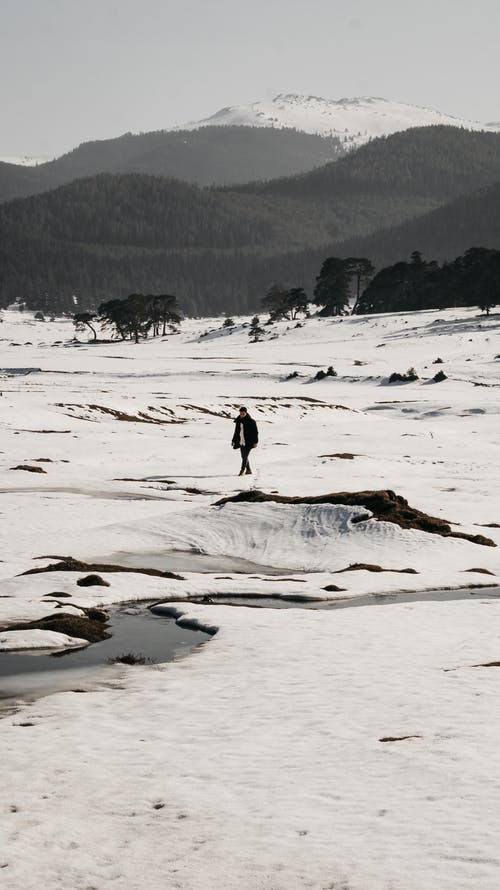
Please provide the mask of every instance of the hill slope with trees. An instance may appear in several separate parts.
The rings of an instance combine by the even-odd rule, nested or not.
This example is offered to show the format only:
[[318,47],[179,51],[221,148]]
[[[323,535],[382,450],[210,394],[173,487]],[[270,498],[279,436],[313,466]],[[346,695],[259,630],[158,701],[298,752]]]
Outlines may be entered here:
[[396,226],[378,231],[367,237],[349,239],[337,245],[336,249],[343,255],[359,252],[368,255],[377,266],[386,265],[408,257],[416,249],[425,256],[441,262],[450,260],[474,246],[500,250],[500,181],[490,186],[459,198],[443,206]]
[[235,127],[208,127],[190,131],[161,131],[142,134],[128,134],[112,139],[84,143],[68,153],[50,162],[33,167],[23,167],[14,164],[0,163],[0,202],[41,193],[78,178],[93,176],[100,173],[135,173],[170,177],[202,185],[216,185],[246,182],[309,171],[339,157],[345,151],[337,138],[299,132],[291,129],[279,129]]
[[271,182],[251,183],[238,187],[238,191],[264,195],[281,195],[289,197],[322,198],[329,196],[378,195],[418,196],[442,202],[500,180],[500,133],[477,132],[446,126],[415,128],[374,140],[342,158],[319,169],[293,177],[282,177]]
[[325,257],[366,257],[379,267],[407,258],[416,249],[431,259],[451,259],[473,246],[498,247],[500,226],[500,186],[494,184],[466,196],[455,197],[475,183],[500,180],[500,135],[438,127],[409,131],[373,142],[351,155],[312,173],[285,180],[229,189],[201,188],[174,180],[137,174],[103,175],[78,180],[41,195],[4,204],[0,208],[0,306],[20,297],[37,306],[49,301],[54,311],[72,305],[74,293],[81,309],[131,293],[175,293],[187,313],[240,312],[254,311],[274,281],[288,287],[305,287],[309,295]]

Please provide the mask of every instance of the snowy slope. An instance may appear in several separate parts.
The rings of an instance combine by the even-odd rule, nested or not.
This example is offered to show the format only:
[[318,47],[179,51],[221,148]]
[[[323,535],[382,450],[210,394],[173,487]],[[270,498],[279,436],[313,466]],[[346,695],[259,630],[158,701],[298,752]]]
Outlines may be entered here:
[[337,100],[293,94],[280,94],[271,100],[260,100],[248,105],[237,105],[223,108],[210,117],[185,125],[181,129],[195,129],[202,126],[255,126],[260,127],[295,128],[304,132],[338,136],[349,147],[356,147],[374,138],[415,127],[434,125],[446,125],[476,130],[500,130],[500,123],[484,124],[455,117],[436,110],[376,97],[344,98]]
[[[130,600],[164,601],[179,621],[219,629],[214,637],[187,657],[166,665],[120,666],[99,682],[78,676],[70,690],[30,702],[0,703],[3,808],[0,820],[0,875],[11,890],[296,890],[499,890],[498,838],[500,829],[499,673],[500,479],[498,464],[500,409],[499,313],[486,318],[471,308],[335,319],[311,317],[297,327],[285,321],[266,328],[261,342],[249,343],[247,318],[223,329],[221,319],[186,319],[179,334],[140,342],[75,343],[70,319],[36,322],[31,312],[4,311],[0,327],[0,625],[53,613],[62,597],[65,612]],[[455,531],[486,534],[496,547],[405,529],[383,521],[352,522],[357,509],[332,505],[216,503],[222,496],[253,487],[289,495],[391,488],[416,507],[451,522]],[[109,587],[77,587],[81,571],[20,574],[61,554],[142,567],[171,548],[251,559],[259,570],[180,571],[184,580],[104,570]],[[186,601],[198,595],[270,594],[347,597],[343,610],[246,608]],[[239,457],[230,447],[235,411],[243,401],[259,421],[260,444],[252,459],[254,476],[238,478]],[[471,587],[466,600],[394,602],[359,605],[359,595],[434,587]],[[82,644],[48,632],[1,628],[0,650]],[[388,374],[414,365],[420,378],[408,384],[388,385]],[[315,373],[332,362],[339,376],[316,381]],[[377,563],[386,570],[377,574],[358,564]],[[438,366],[447,374],[443,383],[432,382]],[[281,573],[266,574],[264,562]],[[418,574],[397,573],[410,565]]]
[[28,167],[33,167],[47,162],[50,159],[46,157],[16,156],[0,156],[0,163],[5,163]]

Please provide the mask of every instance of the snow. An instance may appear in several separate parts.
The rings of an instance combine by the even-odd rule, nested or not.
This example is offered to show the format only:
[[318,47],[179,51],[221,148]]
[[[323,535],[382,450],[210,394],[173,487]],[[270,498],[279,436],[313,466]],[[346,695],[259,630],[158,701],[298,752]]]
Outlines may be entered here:
[[185,125],[179,129],[196,129],[203,126],[255,126],[259,127],[294,128],[301,131],[339,137],[349,147],[357,147],[374,138],[415,127],[435,125],[446,125],[475,130],[499,131],[500,127],[498,123],[485,124],[452,116],[436,110],[377,97],[342,98],[337,100],[318,97],[293,94],[279,94],[271,100],[260,100],[250,104],[226,107],[207,118]]
[[0,156],[0,163],[5,163],[30,167],[46,163],[50,159],[46,157],[18,156]]
[[[16,633],[30,645],[37,632],[8,631],[9,622],[41,618],[61,603],[65,612],[131,600],[164,602],[181,622],[218,631],[210,641],[185,659],[163,666],[123,667],[87,687],[87,694],[59,693],[3,711],[0,728],[4,770],[0,873],[11,890],[48,886],[57,890],[98,888],[240,890],[396,890],[496,890],[499,884],[498,677],[499,646],[500,478],[498,471],[499,400],[498,314],[485,318],[472,308],[308,321],[300,329],[285,321],[268,328],[262,342],[251,344],[242,318],[230,334],[220,319],[186,320],[180,335],[141,342],[73,346],[70,321],[36,322],[31,313],[5,310],[0,328],[0,647],[6,649]],[[302,496],[386,488],[404,496],[413,507],[450,521],[454,531],[491,537],[495,548],[375,521],[352,522],[364,509],[331,505],[215,502],[245,488]],[[332,610],[260,609],[190,603],[190,597],[237,595],[348,599],[403,590],[422,592],[419,601]],[[188,552],[181,580],[127,572],[100,572],[110,587],[78,587],[82,572],[22,573],[69,555],[88,562],[147,565],[175,550]],[[254,476],[238,478],[238,456],[229,446],[238,405],[246,404],[259,423],[260,445],[252,456]],[[188,551],[220,559],[238,557],[256,564],[255,572],[194,571]],[[436,603],[427,590],[473,587],[471,598]],[[414,365],[421,379],[398,387],[387,385],[388,375]],[[389,572],[341,571],[357,562],[376,563]],[[339,376],[315,382],[315,372],[332,364]],[[442,368],[449,379],[436,385],[431,378]],[[44,474],[11,469],[20,465],[43,468]],[[266,574],[265,565],[282,570],[279,576]],[[410,566],[419,574],[398,574]]]
[[[472,667],[498,657],[497,602],[357,608],[330,615],[319,612],[281,612],[189,606],[190,620],[217,622],[220,632],[188,659],[161,668],[129,669],[107,689],[83,696],[67,692],[35,703],[2,721],[4,836],[2,862],[9,887],[37,888],[41,877],[50,888],[141,887],[219,890],[223,888],[290,890],[308,887],[383,890],[390,887],[491,890],[498,888],[499,762],[497,709],[498,669]],[[408,735],[415,738],[385,744],[379,739]]]
[[77,648],[88,645],[88,641],[52,631],[34,629],[30,630],[24,630],[0,632],[0,651],[13,651],[43,649],[50,649],[55,650],[60,649]]

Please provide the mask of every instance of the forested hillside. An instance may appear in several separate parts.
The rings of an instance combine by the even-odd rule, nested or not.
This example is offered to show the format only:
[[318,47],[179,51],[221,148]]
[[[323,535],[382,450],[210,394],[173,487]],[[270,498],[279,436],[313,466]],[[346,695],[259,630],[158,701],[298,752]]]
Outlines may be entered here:
[[237,190],[255,194],[282,195],[306,198],[363,194],[378,195],[419,196],[443,201],[500,180],[500,134],[474,131],[445,126],[415,128],[374,140],[331,164],[306,174],[278,179],[271,182],[245,184]]
[[434,202],[417,198],[411,203],[395,196],[347,196],[323,202],[274,196],[242,194],[206,189],[158,177],[106,174],[77,181],[41,195],[9,202],[0,207],[0,306],[21,297],[36,305],[48,292],[58,308],[67,306],[74,293],[83,305],[90,305],[134,291],[176,292],[188,312],[208,312],[225,308],[233,312],[255,307],[268,285],[268,274],[288,275],[288,266],[296,253],[300,254],[299,268],[310,269],[302,254],[313,248],[324,254],[329,244],[346,236],[363,235],[380,228],[388,219],[400,222],[411,212],[425,212]]
[[368,237],[348,239],[336,248],[347,255],[361,251],[362,255],[369,255],[378,266],[389,264],[408,257],[416,249],[427,257],[438,261],[449,260],[466,251],[469,247],[478,246],[500,250],[500,181],[488,187],[459,198],[437,209],[397,226],[378,231]]
[[262,217],[234,205],[227,196],[169,179],[151,176],[102,174],[96,177],[78,180],[42,195],[16,201],[0,207],[0,229],[2,240],[13,243],[23,239],[86,243],[106,247],[114,245],[157,248],[225,247],[230,248],[265,244],[272,235],[271,225]]
[[344,151],[338,138],[305,133],[289,129],[234,127],[208,127],[190,131],[161,131],[136,135],[128,134],[112,139],[84,143],[70,152],[53,161],[34,167],[22,167],[12,164],[0,163],[0,201],[41,193],[81,177],[87,177],[102,173],[137,173],[170,177],[203,185],[240,183],[309,171],[339,157]]
[[500,135],[437,127],[409,131],[373,142],[351,155],[310,174],[265,184],[225,189],[198,187],[166,178],[134,174],[114,175],[106,174],[78,180],[41,195],[4,204],[0,208],[0,307],[19,297],[36,306],[48,301],[55,310],[73,305],[73,293],[83,308],[133,292],[175,293],[186,312],[201,314],[253,311],[274,280],[288,287],[303,286],[310,294],[322,260],[327,256],[368,256],[378,267],[406,258],[416,249],[429,258],[451,259],[473,246],[499,247],[500,217],[500,186],[493,185],[457,199],[456,195],[479,183],[500,178]]

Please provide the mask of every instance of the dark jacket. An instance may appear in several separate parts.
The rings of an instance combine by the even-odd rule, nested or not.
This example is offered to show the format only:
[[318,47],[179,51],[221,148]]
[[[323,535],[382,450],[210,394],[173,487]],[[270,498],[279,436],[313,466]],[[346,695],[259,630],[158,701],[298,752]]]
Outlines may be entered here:
[[240,429],[242,422],[244,431],[245,447],[251,448],[258,444],[258,431],[256,421],[247,414],[242,418],[238,415],[235,421],[235,431],[232,440],[233,447],[240,447]]

